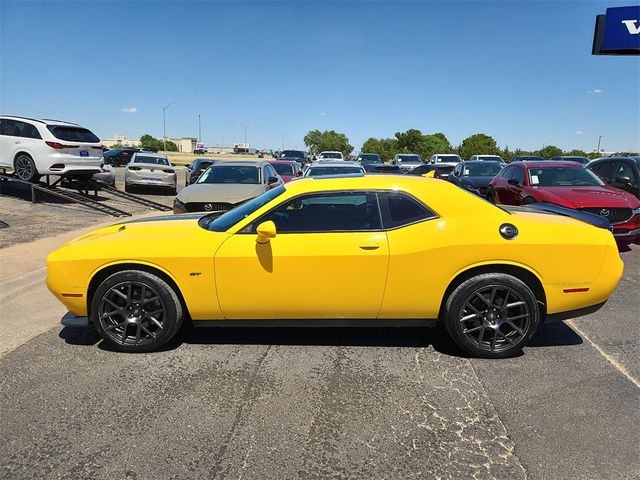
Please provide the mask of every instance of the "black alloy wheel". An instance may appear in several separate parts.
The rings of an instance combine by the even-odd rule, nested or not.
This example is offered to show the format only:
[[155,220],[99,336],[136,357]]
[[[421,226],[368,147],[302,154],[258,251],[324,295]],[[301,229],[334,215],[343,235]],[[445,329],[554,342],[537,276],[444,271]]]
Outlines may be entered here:
[[158,349],[173,337],[181,325],[183,315],[181,305],[174,290],[164,280],[148,272],[129,270],[114,274],[105,280],[98,288],[92,300],[91,318],[94,325],[104,340],[119,350],[130,352],[148,352]]
[[511,356],[521,350],[535,333],[538,327],[540,316],[537,299],[529,287],[522,281],[512,276],[504,274],[483,274],[466,281],[453,291],[447,302],[445,325],[453,339],[461,348],[476,356],[498,358]]
[[36,182],[41,177],[38,173],[32,158],[28,155],[23,153],[18,156],[15,160],[14,165],[14,171],[16,176],[21,180],[29,182]]

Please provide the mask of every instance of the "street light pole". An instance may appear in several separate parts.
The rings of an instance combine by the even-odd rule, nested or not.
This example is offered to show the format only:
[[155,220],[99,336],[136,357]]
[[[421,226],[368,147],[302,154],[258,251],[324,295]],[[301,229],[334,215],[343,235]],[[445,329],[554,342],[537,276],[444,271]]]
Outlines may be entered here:
[[198,138],[198,142],[201,143],[201,115],[202,114],[198,113],[198,127],[199,133]]
[[174,102],[169,103],[169,104],[162,106],[161,107],[163,111],[163,151],[166,151],[166,110],[172,105],[176,103]]
[[600,135],[598,140],[598,144],[597,149],[598,155],[600,152],[601,140],[603,137],[604,136]]
[[247,140],[247,129],[251,126],[249,125],[248,125],[244,127],[244,141],[245,147],[248,151]]

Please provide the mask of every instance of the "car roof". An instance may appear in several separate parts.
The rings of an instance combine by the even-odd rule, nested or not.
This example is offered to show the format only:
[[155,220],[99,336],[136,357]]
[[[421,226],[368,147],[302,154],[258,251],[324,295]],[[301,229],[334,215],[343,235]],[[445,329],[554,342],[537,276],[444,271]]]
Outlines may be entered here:
[[267,163],[272,164],[291,165],[297,164],[298,162],[294,160],[268,160]]
[[318,166],[319,167],[335,166],[342,167],[353,167],[355,166],[360,167],[360,163],[352,161],[323,161],[321,162],[312,162],[309,167],[310,168]]
[[41,123],[47,125],[75,126],[80,126],[75,123],[52,119],[35,119],[27,117],[20,116],[6,115],[2,115],[0,118],[5,119],[23,120]]
[[[483,165],[490,164],[495,164],[500,165],[503,163],[497,160],[484,161],[480,160],[464,160],[460,163],[467,164],[479,164]],[[524,163],[523,162],[516,162],[512,162],[515,163]],[[532,162],[527,162],[528,165]]]
[[583,167],[583,165],[577,162],[567,161],[559,161],[548,160],[544,161],[538,161],[530,162],[532,161],[524,162],[513,162],[509,165],[522,165],[528,168],[533,168],[556,167]]
[[270,163],[266,161],[238,160],[223,160],[215,163],[212,167],[225,166],[250,166],[258,168],[264,165]]
[[399,153],[394,156],[420,156],[419,154],[413,153]]
[[145,157],[164,158],[168,158],[167,155],[163,154],[153,153],[154,152],[139,151],[141,152],[136,152],[135,155],[137,157]]

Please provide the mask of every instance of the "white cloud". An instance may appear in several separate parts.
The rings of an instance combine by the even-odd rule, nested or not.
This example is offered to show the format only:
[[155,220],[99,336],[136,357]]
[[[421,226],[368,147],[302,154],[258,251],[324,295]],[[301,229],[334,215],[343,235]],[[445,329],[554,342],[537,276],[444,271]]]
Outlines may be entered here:
[[327,114],[324,112],[320,112],[319,116],[320,114],[320,116],[324,116]]
[[584,133],[583,131],[579,130],[578,130],[574,133],[577,135],[583,135]]
[[603,89],[594,89],[592,90],[588,90],[588,93],[599,94],[605,93]]
[[125,113],[135,113],[137,112],[137,108],[135,107],[125,107],[127,108],[122,108],[121,111]]

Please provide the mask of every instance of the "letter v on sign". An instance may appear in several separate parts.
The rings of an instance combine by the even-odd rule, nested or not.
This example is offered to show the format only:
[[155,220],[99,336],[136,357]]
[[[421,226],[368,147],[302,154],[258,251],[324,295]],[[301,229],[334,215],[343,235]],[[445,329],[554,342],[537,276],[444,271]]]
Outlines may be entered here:
[[623,20],[622,23],[624,24],[631,35],[639,35],[640,33],[640,25],[636,26],[637,20]]

